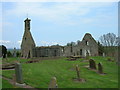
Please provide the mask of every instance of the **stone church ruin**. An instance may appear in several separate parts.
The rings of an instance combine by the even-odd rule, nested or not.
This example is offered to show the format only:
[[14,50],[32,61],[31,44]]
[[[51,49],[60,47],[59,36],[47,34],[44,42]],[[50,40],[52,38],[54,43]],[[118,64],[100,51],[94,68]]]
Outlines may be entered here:
[[22,39],[21,48],[21,53],[22,57],[26,58],[41,57],[54,57],[69,56],[75,56],[86,57],[86,54],[89,54],[89,56],[97,56],[98,54],[98,45],[94,38],[93,38],[91,34],[87,33],[85,35],[82,40],[82,41],[79,42],[75,45],[69,44],[71,45],[62,46],[58,45],[48,46],[44,46],[36,47],[34,40],[30,31],[30,22],[31,20],[27,18],[24,22],[25,23],[25,27],[24,34]]

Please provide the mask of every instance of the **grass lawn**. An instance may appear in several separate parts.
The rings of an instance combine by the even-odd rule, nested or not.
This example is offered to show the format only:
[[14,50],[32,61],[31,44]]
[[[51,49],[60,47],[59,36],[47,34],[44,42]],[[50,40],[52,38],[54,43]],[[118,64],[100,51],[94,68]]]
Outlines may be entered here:
[[2,88],[13,88],[15,87],[6,80],[2,79]]
[[23,62],[21,63],[31,60],[29,59],[17,58],[16,56],[15,58],[9,57],[11,58],[3,59],[2,64],[11,63],[15,63],[17,61]]
[[[66,58],[62,58],[55,60],[43,60],[37,63],[29,63],[31,64],[22,63],[22,67],[23,73],[24,82],[29,85],[36,88],[48,88],[49,83],[51,79],[51,78],[55,76],[57,79],[57,83],[59,88],[118,88],[118,67],[115,62],[111,62],[107,61],[107,58],[99,57],[90,57],[96,61],[96,65],[97,64],[100,62],[102,62],[104,70],[104,73],[105,71],[106,75],[101,75],[93,71],[89,70],[83,66],[90,64],[88,63],[90,62],[80,62],[84,59],[79,59],[75,61],[67,61]],[[85,79],[87,81],[83,83],[81,82],[76,82],[72,79],[77,77],[76,76],[75,66],[78,64],[80,68],[80,77]],[[12,78],[12,75],[15,73],[14,70],[4,70],[1,74],[9,78]],[[15,61],[17,59],[13,58],[10,58],[9,62]],[[25,59],[24,59],[20,61],[22,62],[29,61]]]

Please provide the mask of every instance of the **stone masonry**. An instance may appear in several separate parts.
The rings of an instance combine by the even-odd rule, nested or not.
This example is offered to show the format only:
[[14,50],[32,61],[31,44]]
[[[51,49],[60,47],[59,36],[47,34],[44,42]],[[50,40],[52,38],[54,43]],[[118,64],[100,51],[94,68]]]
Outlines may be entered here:
[[25,22],[25,29],[24,34],[22,39],[21,50],[22,57],[26,58],[33,57],[32,53],[32,49],[35,47],[35,43],[31,34],[30,29],[30,22],[31,20],[27,18],[24,22]]
[[86,54],[89,53],[89,56],[97,56],[98,54],[98,45],[97,43],[90,33],[86,33],[82,40],[83,41],[81,41],[75,45],[73,47],[72,45],[68,46],[69,45],[64,46],[56,45],[50,46],[46,46],[36,47],[36,46],[31,33],[30,30],[30,22],[31,20],[27,18],[24,22],[25,22],[25,29],[24,34],[22,40],[21,49],[21,53],[22,57],[26,58],[39,57],[54,57],[69,56],[77,56],[86,57]]

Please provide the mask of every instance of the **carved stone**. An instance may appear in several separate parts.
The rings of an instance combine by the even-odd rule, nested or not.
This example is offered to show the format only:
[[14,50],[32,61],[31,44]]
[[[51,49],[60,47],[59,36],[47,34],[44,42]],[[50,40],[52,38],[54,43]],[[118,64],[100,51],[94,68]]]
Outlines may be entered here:
[[98,72],[101,74],[103,74],[103,67],[101,63],[99,63],[98,66]]
[[78,65],[76,65],[76,69],[77,75],[78,80],[80,80],[80,75],[79,70],[80,72]]
[[57,82],[56,77],[52,77],[52,78],[49,85],[49,90],[52,90],[52,88],[57,88],[58,86],[57,87]]
[[22,67],[20,63],[16,63],[15,66],[15,72],[16,78],[16,82],[22,84],[23,82],[22,71]]
[[96,64],[94,60],[92,59],[90,59],[89,62],[89,67],[92,69],[96,69]]

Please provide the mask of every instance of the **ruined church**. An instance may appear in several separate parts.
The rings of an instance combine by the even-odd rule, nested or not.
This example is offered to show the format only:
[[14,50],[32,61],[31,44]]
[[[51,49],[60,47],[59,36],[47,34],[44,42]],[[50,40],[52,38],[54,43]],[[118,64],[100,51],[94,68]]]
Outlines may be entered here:
[[57,45],[49,46],[44,46],[36,47],[34,40],[30,31],[30,22],[31,20],[27,18],[24,22],[25,23],[25,27],[24,34],[22,39],[21,48],[21,53],[22,57],[26,58],[41,57],[55,57],[70,56],[76,56],[85,57],[87,53],[91,56],[97,56],[98,54],[98,45],[94,38],[93,38],[91,34],[87,33],[84,36],[82,40],[83,41],[80,41],[76,44],[75,45],[71,44],[64,46]]

